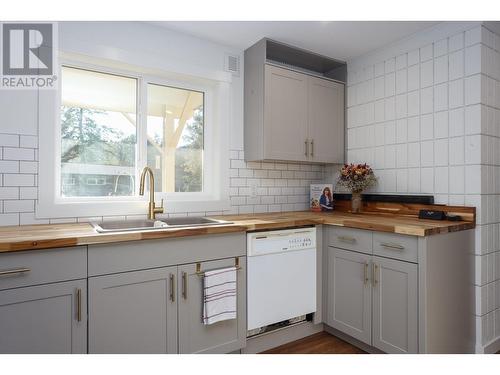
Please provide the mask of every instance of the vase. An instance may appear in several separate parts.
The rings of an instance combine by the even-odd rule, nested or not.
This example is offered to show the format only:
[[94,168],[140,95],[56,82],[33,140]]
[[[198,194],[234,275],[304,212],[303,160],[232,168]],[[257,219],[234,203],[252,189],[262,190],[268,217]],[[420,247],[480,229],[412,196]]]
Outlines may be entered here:
[[360,192],[352,192],[351,207],[351,212],[354,213],[360,213],[361,211],[362,200]]

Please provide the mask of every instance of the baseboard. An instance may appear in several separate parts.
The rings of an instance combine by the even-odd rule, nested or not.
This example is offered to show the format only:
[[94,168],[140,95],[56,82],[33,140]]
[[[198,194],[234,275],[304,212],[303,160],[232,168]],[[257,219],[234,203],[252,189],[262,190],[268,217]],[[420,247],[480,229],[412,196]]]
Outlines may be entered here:
[[385,353],[376,348],[371,346],[356,339],[348,335],[341,332],[336,329],[325,324],[323,330],[334,336],[345,341],[354,346],[355,346],[364,351],[371,354],[385,354]]
[[304,322],[292,326],[253,337],[247,339],[246,347],[241,350],[241,354],[256,354],[303,338],[319,332],[323,331],[323,324],[314,324],[311,322]]
[[494,354],[500,351],[500,337],[484,346],[476,348],[476,353],[481,354]]

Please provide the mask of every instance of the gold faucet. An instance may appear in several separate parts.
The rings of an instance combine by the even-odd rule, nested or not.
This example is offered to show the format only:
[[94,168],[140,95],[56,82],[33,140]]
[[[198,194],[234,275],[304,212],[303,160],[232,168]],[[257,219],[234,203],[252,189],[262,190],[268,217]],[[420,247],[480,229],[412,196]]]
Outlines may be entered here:
[[152,169],[146,166],[143,170],[141,174],[140,181],[139,195],[144,195],[145,180],[146,174],[150,173],[149,174],[149,190],[150,196],[148,210],[148,220],[154,220],[157,213],[164,213],[163,202],[162,198],[160,207],[156,207],[154,199],[154,190],[155,186],[154,179],[154,175]]

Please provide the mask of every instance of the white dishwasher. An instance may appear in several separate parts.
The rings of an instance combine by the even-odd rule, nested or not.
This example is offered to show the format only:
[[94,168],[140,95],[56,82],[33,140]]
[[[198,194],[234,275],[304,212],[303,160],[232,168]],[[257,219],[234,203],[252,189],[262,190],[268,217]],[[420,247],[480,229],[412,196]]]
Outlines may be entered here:
[[316,227],[247,233],[247,329],[250,336],[257,330],[267,326],[311,313],[316,312],[316,267],[317,263],[316,238]]

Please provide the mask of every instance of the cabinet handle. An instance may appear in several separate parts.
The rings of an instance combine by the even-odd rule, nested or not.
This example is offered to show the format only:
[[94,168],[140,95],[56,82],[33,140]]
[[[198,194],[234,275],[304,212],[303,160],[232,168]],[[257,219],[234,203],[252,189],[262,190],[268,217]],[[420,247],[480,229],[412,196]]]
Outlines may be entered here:
[[172,302],[176,301],[175,300],[175,279],[173,274],[171,274],[169,275],[170,283],[170,292],[169,297]]
[[17,268],[19,269],[15,269],[0,271],[0,276],[9,276],[17,274],[21,274],[26,273],[32,271],[28,268]]
[[367,285],[369,281],[368,273],[368,269],[369,265],[368,262],[365,262],[364,265],[364,285]]
[[341,242],[354,243],[356,242],[356,239],[352,237],[346,236],[337,236],[337,237]]
[[77,321],[80,322],[81,322],[82,315],[81,317],[82,312],[82,302],[81,289],[77,289],[76,291],[77,309]]
[[305,156],[307,157],[309,153],[309,143],[307,139],[305,141]]
[[311,140],[310,143],[311,147],[311,151],[310,156],[313,157],[314,157],[314,140]]
[[182,295],[184,299],[187,299],[187,274],[186,272],[182,272]]
[[378,265],[377,265],[374,263],[372,263],[373,270],[372,268],[373,285],[376,286],[378,284],[377,273],[378,269]]
[[397,250],[404,250],[405,248],[404,246],[396,244],[390,243],[380,243],[381,246],[387,248]]

